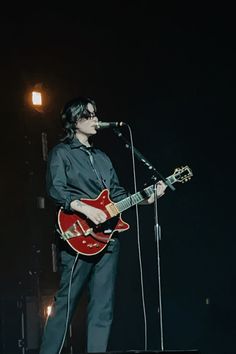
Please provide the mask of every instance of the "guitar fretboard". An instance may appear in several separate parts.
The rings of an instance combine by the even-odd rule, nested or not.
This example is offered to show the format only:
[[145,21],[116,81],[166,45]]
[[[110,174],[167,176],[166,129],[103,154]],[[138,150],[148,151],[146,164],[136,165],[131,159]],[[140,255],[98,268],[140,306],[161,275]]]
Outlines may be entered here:
[[141,202],[147,198],[150,197],[153,192],[153,186],[150,186],[146,188],[141,192],[138,192],[116,203],[115,204],[118,209],[120,213]]
[[[144,189],[140,192],[138,192],[116,203],[115,204],[115,205],[118,209],[120,213],[139,203],[143,201],[151,196],[154,190],[154,185],[152,185]],[[175,178],[173,175],[166,178],[172,185],[175,181]]]

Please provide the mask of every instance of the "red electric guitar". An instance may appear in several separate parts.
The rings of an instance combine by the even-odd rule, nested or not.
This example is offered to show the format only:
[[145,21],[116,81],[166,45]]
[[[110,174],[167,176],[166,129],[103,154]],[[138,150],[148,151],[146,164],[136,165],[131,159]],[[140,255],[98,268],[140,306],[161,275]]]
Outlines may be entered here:
[[[106,222],[96,225],[85,216],[84,214],[75,212],[68,213],[61,208],[58,213],[58,221],[59,231],[62,239],[66,241],[76,252],[83,255],[92,256],[101,252],[108,244],[112,239],[113,232],[122,232],[129,229],[129,224],[123,221],[121,217],[122,212],[141,202],[152,194],[154,189],[154,184],[116,203],[112,202],[109,196],[109,191],[105,188],[96,199],[82,199],[80,200],[89,205],[101,209],[106,214],[107,218]],[[180,182],[182,183],[187,181],[193,176],[191,169],[187,166],[179,168],[176,168],[173,174],[166,179],[172,184],[176,182]]]

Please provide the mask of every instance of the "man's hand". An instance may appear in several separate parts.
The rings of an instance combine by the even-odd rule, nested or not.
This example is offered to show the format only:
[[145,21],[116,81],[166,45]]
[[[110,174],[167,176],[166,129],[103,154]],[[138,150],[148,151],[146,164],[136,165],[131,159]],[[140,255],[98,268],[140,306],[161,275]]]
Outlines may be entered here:
[[105,213],[101,210],[97,208],[90,206],[78,200],[73,200],[70,205],[73,210],[83,213],[86,217],[90,219],[93,223],[97,225],[102,223],[106,221],[107,217]]
[[164,195],[165,193],[165,191],[167,187],[167,185],[161,180],[162,181],[158,181],[156,185],[156,189],[157,195],[158,198]]
[[[159,198],[165,194],[165,189],[166,191],[167,185],[161,180],[156,183],[156,192],[157,198]],[[154,193],[146,200],[146,204],[150,204],[154,203]]]

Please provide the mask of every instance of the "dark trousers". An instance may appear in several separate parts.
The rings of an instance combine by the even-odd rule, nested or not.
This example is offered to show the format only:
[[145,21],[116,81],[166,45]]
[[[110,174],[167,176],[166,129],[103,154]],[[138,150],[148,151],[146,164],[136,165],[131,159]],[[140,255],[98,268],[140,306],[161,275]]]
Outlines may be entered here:
[[70,323],[77,306],[79,299],[85,284],[88,283],[89,294],[87,328],[87,352],[106,352],[113,317],[114,291],[119,250],[119,243],[118,239],[114,239],[114,241],[107,247],[105,252],[96,256],[79,257],[75,266],[71,285],[70,298],[69,302],[70,306],[68,308],[68,299],[69,281],[71,274],[71,270],[75,261],[75,254],[65,250],[61,251],[60,256],[61,277],[59,289],[56,295],[51,314],[48,319],[45,327],[40,350],[40,354],[59,354],[65,332],[66,320],[69,310],[69,323]]

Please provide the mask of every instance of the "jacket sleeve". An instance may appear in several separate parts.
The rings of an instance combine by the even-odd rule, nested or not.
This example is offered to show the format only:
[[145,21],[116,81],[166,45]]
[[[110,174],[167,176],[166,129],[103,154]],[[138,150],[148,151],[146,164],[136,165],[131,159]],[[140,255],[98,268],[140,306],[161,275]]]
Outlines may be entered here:
[[70,193],[67,188],[66,167],[66,163],[65,158],[62,153],[59,149],[53,149],[49,154],[48,159],[46,177],[46,186],[47,192],[49,196],[55,203],[58,207],[62,207],[67,211],[71,210],[70,208],[70,204],[73,199]]

